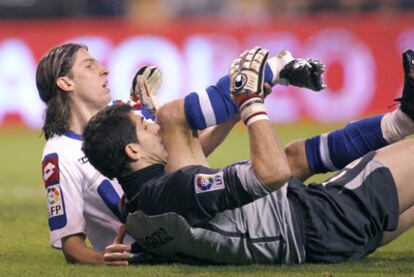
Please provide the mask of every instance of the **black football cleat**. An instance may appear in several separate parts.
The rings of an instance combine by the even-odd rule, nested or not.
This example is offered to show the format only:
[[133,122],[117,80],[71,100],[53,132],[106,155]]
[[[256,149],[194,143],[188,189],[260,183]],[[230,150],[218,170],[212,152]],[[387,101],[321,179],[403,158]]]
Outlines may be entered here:
[[414,51],[410,49],[405,51],[402,55],[402,59],[404,72],[404,84],[402,96],[394,100],[400,102],[400,109],[414,121]]
[[284,66],[284,67],[280,72],[280,78],[287,80],[288,84],[296,86],[310,89],[314,91],[320,91],[327,87],[323,82],[322,77],[325,70],[325,66],[321,62],[317,60],[307,59],[295,59],[290,62]]

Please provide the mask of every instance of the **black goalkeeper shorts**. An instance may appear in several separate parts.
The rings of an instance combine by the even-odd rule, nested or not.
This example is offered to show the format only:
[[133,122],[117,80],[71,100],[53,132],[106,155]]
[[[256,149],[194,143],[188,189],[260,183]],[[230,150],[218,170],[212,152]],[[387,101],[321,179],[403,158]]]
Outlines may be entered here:
[[305,186],[299,181],[289,183],[288,194],[296,215],[301,226],[306,255],[306,262],[312,262],[333,263],[356,260],[360,259],[375,250],[381,243],[383,236],[383,231],[392,231],[397,228],[399,216],[399,206],[397,192],[394,180],[389,169],[380,162],[373,160],[376,152],[371,152],[357,162],[352,163],[332,177],[321,184],[312,184]]

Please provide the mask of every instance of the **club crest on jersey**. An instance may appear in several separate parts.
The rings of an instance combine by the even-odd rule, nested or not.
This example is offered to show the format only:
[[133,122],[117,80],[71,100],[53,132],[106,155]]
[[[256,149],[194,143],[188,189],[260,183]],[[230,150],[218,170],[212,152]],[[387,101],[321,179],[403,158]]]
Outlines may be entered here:
[[44,183],[46,187],[60,183],[59,182],[59,170],[58,155],[55,153],[53,153],[48,155],[43,159],[42,166],[42,171]]
[[194,181],[195,185],[195,191],[197,194],[212,191],[224,189],[225,185],[224,186],[223,173],[221,172],[214,174],[196,174],[195,177]]

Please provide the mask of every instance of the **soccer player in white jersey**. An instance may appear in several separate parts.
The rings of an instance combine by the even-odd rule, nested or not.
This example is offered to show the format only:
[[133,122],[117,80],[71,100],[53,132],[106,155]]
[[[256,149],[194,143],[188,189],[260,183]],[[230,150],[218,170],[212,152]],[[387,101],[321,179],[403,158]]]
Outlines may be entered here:
[[[51,245],[56,248],[62,248],[65,258],[70,262],[93,264],[105,264],[102,252],[108,244],[113,242],[120,224],[118,206],[119,199],[122,194],[119,184],[103,176],[92,167],[81,150],[82,138],[81,133],[84,126],[91,117],[110,103],[111,99],[108,83],[108,69],[93,58],[88,52],[86,46],[75,44],[66,44],[54,48],[41,59],[37,68],[36,77],[36,82],[40,98],[46,103],[47,107],[43,132],[47,140],[42,157],[42,170],[45,187],[47,191],[48,211]],[[127,236],[124,243],[128,244],[133,242],[131,238]],[[86,237],[90,240],[93,248],[87,246]]]
[[[304,186],[299,180],[290,176],[306,176],[311,168],[301,168],[289,162],[289,152],[285,152],[274,133],[263,104],[263,88],[264,62],[267,57],[267,50],[256,48],[242,54],[234,63],[231,70],[231,83],[232,93],[240,111],[242,121],[246,124],[250,140],[251,162],[240,162],[221,169],[210,169],[196,134],[189,128],[185,100],[179,100],[164,105],[157,113],[157,120],[160,125],[145,123],[142,118],[133,114],[128,106],[115,106],[105,109],[92,118],[85,130],[85,140],[83,148],[90,161],[106,176],[118,178],[126,194],[125,207],[131,213],[127,220],[127,228],[137,241],[142,250],[181,261],[228,264],[324,262],[339,262],[359,259],[392,240],[414,224],[414,188],[411,184],[414,174],[411,161],[414,150],[413,140],[398,142],[369,153],[344,168],[334,177],[319,185]],[[409,51],[404,54],[404,65],[406,80],[400,108],[381,117],[379,129],[384,137],[380,139],[392,143],[406,133],[403,126],[412,134],[414,130],[412,109],[414,100],[413,72],[414,51]],[[330,165],[338,166],[335,153],[328,153]],[[307,164],[306,158],[302,147],[302,163]],[[356,135],[357,140],[365,140],[364,136]],[[320,143],[324,145],[325,137]]]

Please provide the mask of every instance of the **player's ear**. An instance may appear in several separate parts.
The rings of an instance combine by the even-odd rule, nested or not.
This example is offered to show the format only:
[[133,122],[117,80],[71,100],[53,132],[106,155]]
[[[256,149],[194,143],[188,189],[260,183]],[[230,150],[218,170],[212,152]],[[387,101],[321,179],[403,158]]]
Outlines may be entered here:
[[136,161],[142,158],[142,153],[140,145],[136,143],[130,143],[126,145],[124,149],[125,153],[128,157],[130,159],[134,161]]
[[69,91],[73,90],[73,81],[69,78],[66,76],[60,76],[62,77],[58,77],[58,79],[56,81],[56,85],[61,89],[65,91]]

